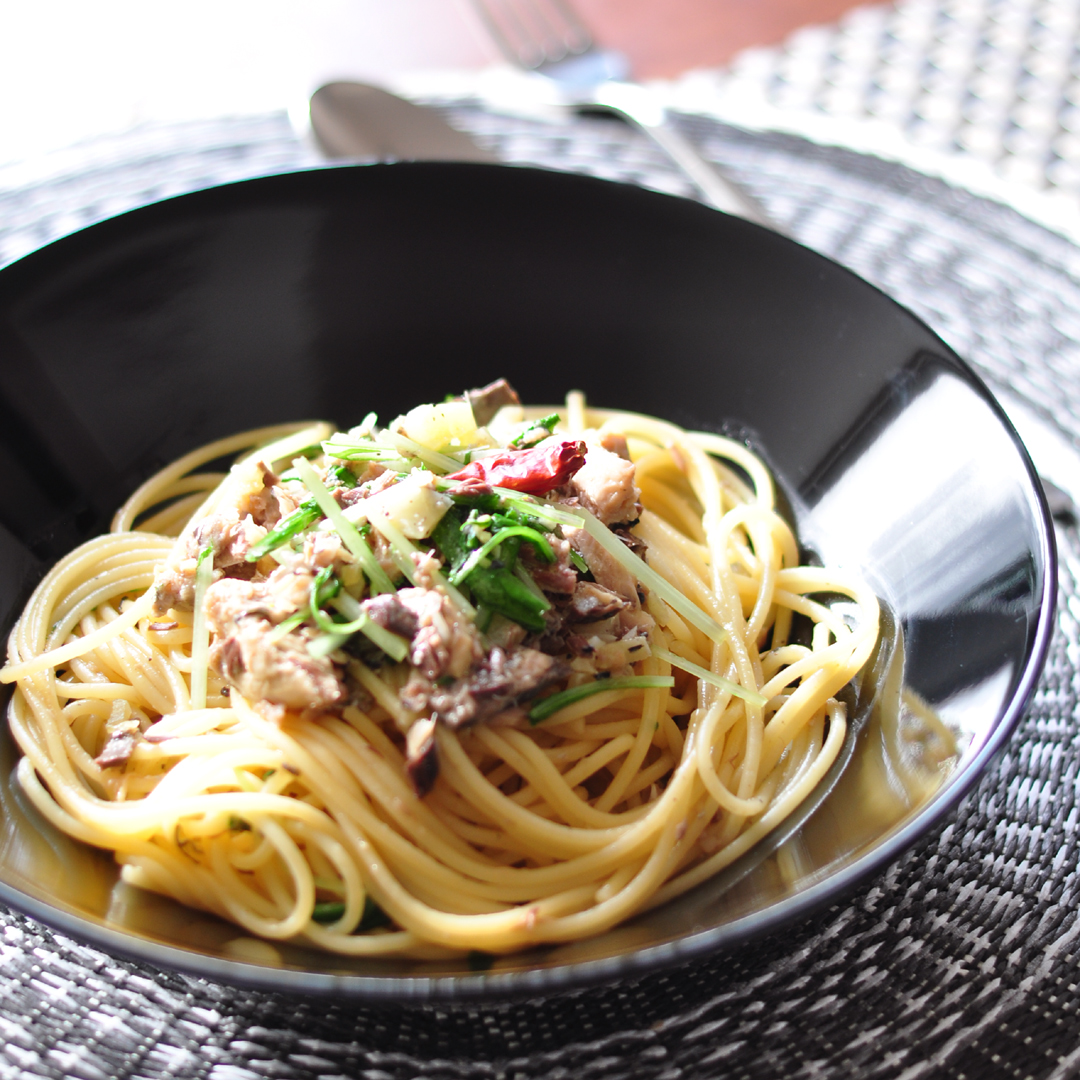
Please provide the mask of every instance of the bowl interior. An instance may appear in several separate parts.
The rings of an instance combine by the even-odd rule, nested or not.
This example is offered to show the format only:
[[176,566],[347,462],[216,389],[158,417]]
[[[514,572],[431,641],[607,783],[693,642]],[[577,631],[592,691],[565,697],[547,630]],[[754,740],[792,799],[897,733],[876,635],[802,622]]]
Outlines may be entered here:
[[497,166],[416,164],[311,171],[213,189],[139,210],[65,239],[0,272],[0,455],[10,493],[0,504],[0,628],[7,629],[48,563],[107,525],[113,510],[140,481],[181,453],[220,435],[279,421],[325,417],[347,427],[372,409],[384,417],[505,374],[528,402],[552,402],[577,387],[596,405],[636,410],[749,439],[773,468],[805,545],[824,560],[857,564],[901,619],[905,649],[893,673],[894,707],[876,710],[838,787],[801,831],[732,888],[710,883],[595,940],[502,959],[483,974],[463,962],[359,961],[247,938],[237,928],[118,884],[112,857],[71,842],[36,817],[11,776],[16,753],[5,728],[0,793],[0,897],[70,932],[154,962],[272,987],[406,997],[539,990],[643,969],[772,929],[841,892],[902,849],[955,802],[1007,736],[1034,686],[1052,622],[1053,546],[1044,504],[1025,452],[981,383],[922,322],[848,271],[784,238],[684,200],[576,176]]

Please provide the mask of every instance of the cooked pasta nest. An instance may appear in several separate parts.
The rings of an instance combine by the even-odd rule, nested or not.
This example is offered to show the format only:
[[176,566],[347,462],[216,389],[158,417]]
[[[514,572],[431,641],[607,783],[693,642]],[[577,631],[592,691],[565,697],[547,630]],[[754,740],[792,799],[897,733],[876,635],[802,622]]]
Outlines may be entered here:
[[[17,778],[44,817],[74,838],[115,852],[124,881],[219,915],[266,939],[296,939],[346,954],[431,956],[471,949],[497,953],[595,935],[704,881],[748,851],[800,804],[832,764],[845,737],[845,708],[837,696],[872,655],[878,628],[877,599],[856,574],[800,564],[796,537],[776,509],[770,472],[744,444],[640,415],[592,410],[572,394],[558,431],[588,441],[611,435],[625,438],[643,508],[632,534],[645,545],[647,569],[682,599],[682,611],[646,582],[640,591],[651,622],[644,656],[609,676],[611,683],[532,723],[519,703],[504,716],[462,726],[433,725],[439,779],[422,795],[409,775],[407,733],[419,718],[401,700],[411,664],[350,658],[354,694],[327,710],[268,710],[206,671],[205,701],[193,700],[196,614],[173,610],[165,620],[153,614],[155,574],[245,462],[279,463],[330,434],[327,424],[264,429],[220,441],[186,456],[143,485],[116,515],[113,531],[81,546],[48,572],[12,633],[4,681],[17,681],[8,719],[23,754]],[[102,763],[103,748],[119,733],[130,736],[131,752],[120,764]],[[205,471],[207,463],[240,453],[242,462],[226,475]],[[848,597],[842,614],[821,597]],[[558,500],[535,498],[557,515]]]

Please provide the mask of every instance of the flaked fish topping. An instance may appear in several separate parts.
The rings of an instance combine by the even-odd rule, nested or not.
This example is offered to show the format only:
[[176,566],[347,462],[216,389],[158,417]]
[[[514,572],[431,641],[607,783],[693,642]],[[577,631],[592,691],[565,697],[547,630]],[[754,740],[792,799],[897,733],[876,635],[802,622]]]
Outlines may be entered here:
[[351,431],[336,433],[276,474],[261,461],[236,483],[232,501],[215,506],[184,535],[155,580],[155,613],[202,611],[205,667],[269,714],[333,712],[361,693],[349,663],[405,666],[400,700],[414,718],[407,740],[408,771],[418,791],[428,791],[438,775],[435,732],[440,723],[454,730],[493,720],[527,722],[532,703],[598,677],[609,680],[634,675],[633,664],[647,657],[652,620],[643,607],[643,543],[629,532],[642,510],[625,438],[566,436],[558,414],[524,420],[516,392],[504,379],[445,402],[416,408],[382,428],[373,415]]

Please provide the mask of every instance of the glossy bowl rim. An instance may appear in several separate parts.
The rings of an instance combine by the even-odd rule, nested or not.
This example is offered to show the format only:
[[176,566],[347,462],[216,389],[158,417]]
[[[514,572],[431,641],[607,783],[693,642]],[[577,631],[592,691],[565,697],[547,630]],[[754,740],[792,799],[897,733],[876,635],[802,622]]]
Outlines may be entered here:
[[[925,329],[989,407],[1019,452],[1038,508],[1037,527],[1043,582],[1038,618],[1028,657],[1009,703],[980,746],[907,821],[888,832],[871,848],[794,895],[726,923],[665,942],[598,959],[535,967],[524,971],[488,972],[441,976],[405,975],[372,976],[335,974],[226,959],[158,941],[132,931],[122,931],[41,900],[0,879],[0,901],[62,933],[127,959],[240,987],[289,994],[339,995],[354,1002],[474,1003],[552,994],[647,975],[751,942],[782,927],[805,920],[828,903],[841,900],[867,878],[903,854],[951,813],[1002,751],[1030,703],[1043,669],[1056,623],[1057,589],[1057,553],[1054,529],[1045,494],[1029,454],[1009,418],[979,374],[945,342],[927,322],[880,288],[831,258],[783,237],[862,283]],[[32,265],[41,256],[102,226],[139,213],[229,189],[239,190],[288,177],[394,165],[353,164],[316,167],[215,185],[147,204],[88,225],[31,252],[0,269],[0,283]],[[557,170],[518,165],[439,162],[438,166],[459,169],[510,169],[569,176]],[[657,199],[680,199],[667,193],[650,192]],[[583,176],[589,183],[622,183]],[[768,233],[764,227],[744,222],[744,226]]]

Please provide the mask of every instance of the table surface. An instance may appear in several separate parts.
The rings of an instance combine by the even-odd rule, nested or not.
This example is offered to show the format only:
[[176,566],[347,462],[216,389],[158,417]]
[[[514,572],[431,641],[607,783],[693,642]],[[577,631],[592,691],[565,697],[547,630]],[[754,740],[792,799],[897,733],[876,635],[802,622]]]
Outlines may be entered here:
[[[0,1077],[194,1076],[225,1080],[265,1077],[650,1077],[783,1076],[806,1077],[1065,1077],[1080,1074],[1078,873],[1080,802],[1080,531],[1068,521],[1057,528],[1061,560],[1058,629],[1038,692],[1010,747],[950,820],[842,904],[763,942],[667,973],[580,995],[484,1008],[375,1008],[341,1002],[295,1001],[163,972],[108,956],[12,912],[0,912]],[[925,318],[1065,462],[1080,449],[1080,248],[1009,205],[898,163],[792,134],[733,126],[717,119],[733,92],[787,105],[787,120],[840,120],[876,100],[874,118],[902,134],[916,119],[929,125],[891,155],[926,161],[921,151],[987,119],[969,110],[923,116],[926,56],[959,75],[956,85],[936,84],[949,101],[1012,98],[1042,104],[997,144],[1005,157],[1031,160],[1019,133],[1066,123],[1074,78],[1043,30],[1080,24],[1080,0],[913,0],[895,7],[857,8],[841,25],[740,60],[734,69],[685,80],[673,89],[687,107],[679,122],[704,152],[739,178],[798,239],[855,269]],[[148,201],[215,183],[316,163],[280,109],[235,117],[158,123],[0,169],[0,265],[79,226]],[[585,119],[549,121],[498,110],[479,98],[448,91],[438,100],[451,118],[506,160],[588,172],[692,196],[692,189],[656,151],[631,131]],[[1068,186],[1045,177],[1046,154],[1027,189]],[[1045,95],[1023,82],[1042,56]],[[996,91],[977,79],[987,69],[1000,71]],[[825,90],[846,86],[858,100],[829,98]]]

